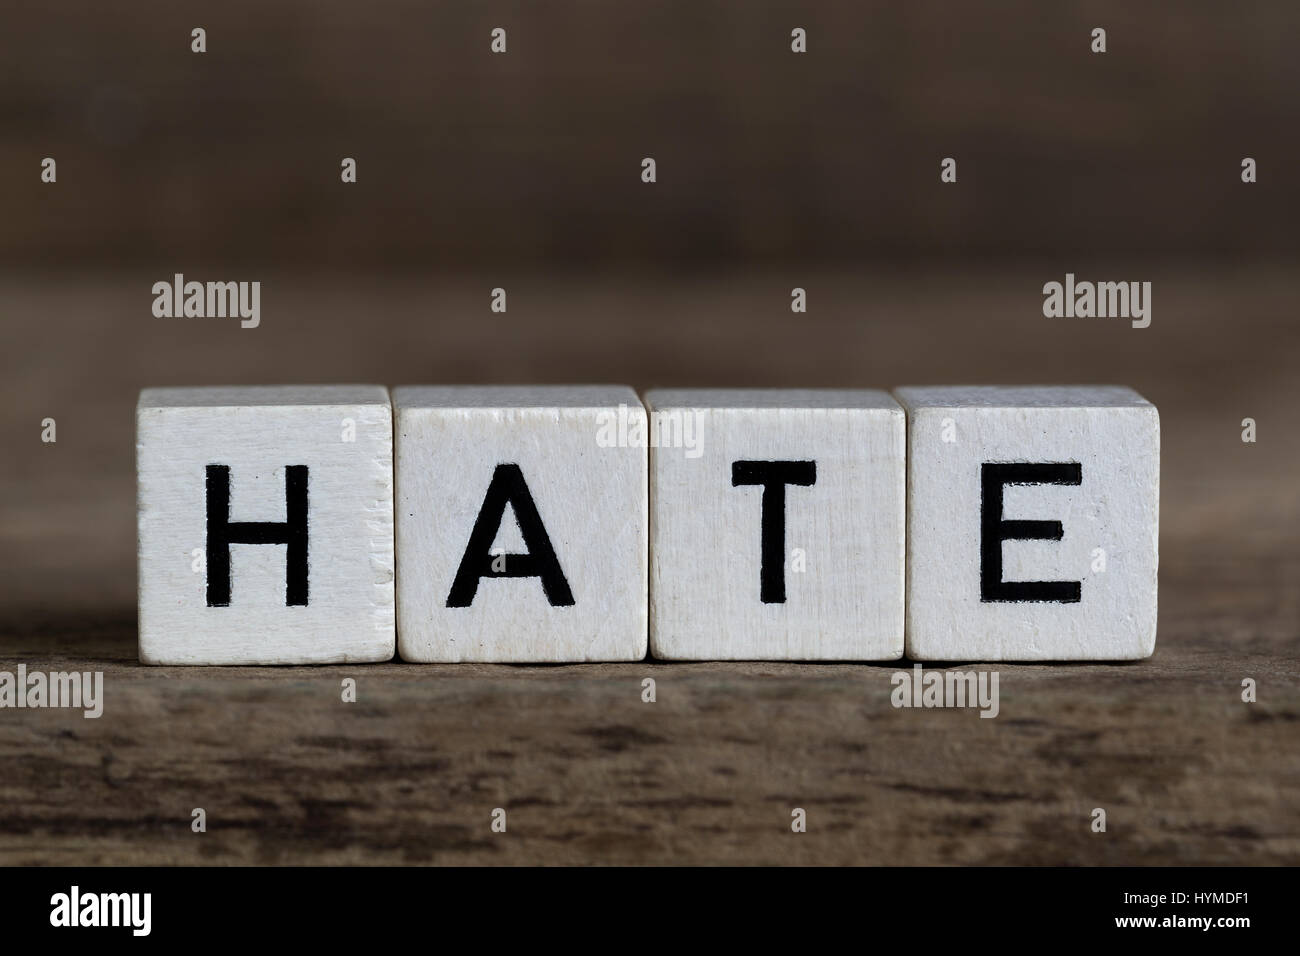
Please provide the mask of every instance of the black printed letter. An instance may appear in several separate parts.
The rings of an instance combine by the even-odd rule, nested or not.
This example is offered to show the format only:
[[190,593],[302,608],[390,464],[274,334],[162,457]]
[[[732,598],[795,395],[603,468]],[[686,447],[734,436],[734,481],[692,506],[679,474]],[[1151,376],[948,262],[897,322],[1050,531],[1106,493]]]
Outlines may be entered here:
[[1062,540],[1064,526],[1057,521],[1003,520],[1003,487],[1008,485],[1052,484],[1061,485],[1081,485],[1081,467],[1080,463],[982,463],[981,484],[981,602],[1048,602],[1073,603],[1081,601],[1081,581],[1045,581],[1003,582],[1002,542],[1006,540]]
[[207,522],[206,558],[207,572],[207,606],[212,607],[230,606],[231,598],[230,544],[283,544],[287,545],[286,564],[286,606],[306,606],[308,602],[308,467],[303,465],[285,466],[286,521],[282,523],[264,522],[230,522],[230,467],[222,465],[207,465],[206,470],[206,500]]
[[[470,607],[475,596],[479,579],[483,577],[539,577],[551,606],[572,606],[575,602],[518,464],[498,464],[495,470],[446,602],[446,607]],[[511,506],[518,523],[528,553],[506,555],[501,571],[494,570],[490,549],[499,529],[507,503]]]
[[786,599],[784,572],[785,544],[785,485],[812,486],[816,479],[816,465],[814,461],[753,461],[744,460],[734,462],[732,468],[732,486],[763,485],[761,501],[761,533],[760,598],[763,603],[784,603]]

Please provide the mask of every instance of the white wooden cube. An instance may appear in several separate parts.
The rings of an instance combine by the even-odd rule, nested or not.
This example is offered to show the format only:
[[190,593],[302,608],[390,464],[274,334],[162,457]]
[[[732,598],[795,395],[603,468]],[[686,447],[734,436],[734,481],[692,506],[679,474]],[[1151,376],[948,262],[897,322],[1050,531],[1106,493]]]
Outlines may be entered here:
[[298,664],[383,661],[393,657],[395,642],[392,416],[387,390],[379,386],[273,386],[259,387],[145,389],[137,406],[139,658],[149,664]]
[[568,662],[640,660],[645,656],[647,640],[647,453],[644,442],[645,412],[633,389],[617,386],[403,387],[395,389],[398,549],[399,655],[409,662]]
[[865,390],[697,390],[652,390],[644,396],[657,438],[651,444],[651,650],[654,657],[676,660],[891,660],[903,654],[905,422],[901,407],[885,392]]
[[1159,420],[1156,408],[1131,389],[1120,387],[983,387],[941,386],[899,388],[895,393],[908,412],[908,567],[907,654],[917,660],[1129,660],[1149,657],[1155,648],[1157,603],[1159,479]]

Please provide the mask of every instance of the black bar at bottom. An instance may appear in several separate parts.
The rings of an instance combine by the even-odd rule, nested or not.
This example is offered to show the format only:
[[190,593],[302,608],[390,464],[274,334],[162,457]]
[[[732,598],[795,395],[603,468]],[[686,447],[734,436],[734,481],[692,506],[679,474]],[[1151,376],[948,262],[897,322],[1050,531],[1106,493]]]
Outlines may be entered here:
[[[213,868],[0,868],[0,918],[6,943],[31,937],[97,939],[239,942],[275,937],[292,940],[295,950],[314,942],[333,951],[350,940],[371,943],[408,938],[437,946],[579,943],[585,946],[674,945],[714,938],[729,945],[818,945],[844,933],[866,946],[893,939],[919,946],[964,941],[1118,939],[1182,941],[1194,936],[1230,946],[1260,930],[1278,932],[1291,922],[1281,911],[1293,875],[1286,869],[1241,868],[937,869],[905,868],[849,869],[659,868],[629,869]],[[117,926],[83,926],[84,921],[112,922],[116,911]]]

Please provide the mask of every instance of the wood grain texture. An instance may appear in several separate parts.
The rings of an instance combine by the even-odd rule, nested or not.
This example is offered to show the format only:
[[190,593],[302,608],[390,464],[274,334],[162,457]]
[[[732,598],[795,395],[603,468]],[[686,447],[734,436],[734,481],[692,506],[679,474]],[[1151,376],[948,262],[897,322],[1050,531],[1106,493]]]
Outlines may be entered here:
[[[259,330],[148,319],[150,276],[0,279],[8,314],[45,318],[3,324],[0,460],[0,668],[103,669],[105,716],[89,721],[76,712],[0,710],[0,863],[903,863],[1300,864],[1300,662],[1300,551],[1294,542],[1300,522],[1300,445],[1290,424],[1300,403],[1293,268],[1151,267],[1158,305],[1150,329],[1043,320],[1039,289],[1058,269],[1028,265],[926,274],[866,270],[785,277],[745,274],[663,281],[626,276],[522,279],[512,285],[509,316],[488,318],[489,277],[359,281],[313,274],[272,276]],[[894,710],[889,701],[891,665],[649,664],[542,666],[388,664],[287,669],[142,667],[135,659],[133,407],[141,383],[358,381],[629,381],[641,385],[872,386],[917,381],[1126,381],[1160,408],[1162,435],[1160,639],[1152,659],[1127,664],[1003,665],[1000,716],[985,721],[969,710]],[[812,289],[812,311],[791,322],[787,290],[795,283]],[[58,444],[39,443],[42,416],[58,418]],[[790,833],[790,808],[808,810],[808,833]],[[358,703],[340,702],[340,680],[358,678]],[[490,833],[492,808],[509,810],[508,833]],[[1259,681],[1258,704],[1240,702],[1242,678]],[[1089,812],[1107,808],[1108,833],[1091,834]],[[1257,418],[1259,442],[1242,444],[1240,420]],[[208,810],[208,833],[190,832],[192,808]],[[641,703],[642,677],[657,679],[657,703]]]

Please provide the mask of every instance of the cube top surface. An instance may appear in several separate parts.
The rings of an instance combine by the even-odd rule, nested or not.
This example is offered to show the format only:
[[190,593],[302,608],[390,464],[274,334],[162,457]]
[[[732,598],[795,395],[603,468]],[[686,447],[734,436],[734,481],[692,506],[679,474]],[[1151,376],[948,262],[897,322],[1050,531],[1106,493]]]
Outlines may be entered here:
[[1010,408],[1155,407],[1131,388],[1111,385],[1033,386],[908,386],[896,388],[893,393],[908,411],[926,408]]
[[799,409],[855,410],[866,409],[901,410],[898,403],[887,391],[866,389],[729,389],[697,388],[693,389],[656,389],[645,392],[645,403],[651,409],[688,408],[736,410]]
[[509,386],[400,386],[393,389],[393,404],[397,408],[469,409],[532,408],[544,409],[565,408],[611,408],[622,404],[640,407],[640,401],[634,389],[623,385],[513,385]]
[[160,408],[319,406],[389,404],[388,390],[382,385],[286,385],[282,386],[230,386],[163,388],[147,388],[141,391],[137,409]]

